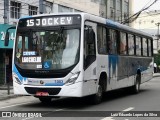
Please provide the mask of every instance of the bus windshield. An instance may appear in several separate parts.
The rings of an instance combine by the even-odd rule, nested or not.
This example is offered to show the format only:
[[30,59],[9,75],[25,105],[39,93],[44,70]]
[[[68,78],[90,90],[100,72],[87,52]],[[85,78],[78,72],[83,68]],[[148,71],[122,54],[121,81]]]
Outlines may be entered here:
[[15,48],[15,62],[19,67],[23,69],[38,70],[59,70],[68,68],[78,63],[79,57],[80,29],[73,28],[68,29],[66,28],[60,27],[57,29],[42,30],[38,29],[26,29],[28,30],[22,29],[17,29],[17,34]]

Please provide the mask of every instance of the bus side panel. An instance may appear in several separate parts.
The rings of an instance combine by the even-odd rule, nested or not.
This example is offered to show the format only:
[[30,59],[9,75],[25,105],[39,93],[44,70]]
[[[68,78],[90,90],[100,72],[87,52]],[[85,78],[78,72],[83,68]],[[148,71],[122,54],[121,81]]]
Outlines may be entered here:
[[97,80],[98,82],[96,72],[97,61],[93,62],[84,72],[84,76],[83,89],[82,88],[83,92],[83,96],[92,95],[90,94],[95,94],[97,90],[98,83]]
[[129,87],[127,86],[133,85],[134,81],[134,76],[128,76],[129,71],[127,71],[131,68],[128,67],[129,65],[128,61],[129,63],[128,56],[119,56],[118,64],[118,68],[117,83],[118,81],[117,85],[118,83],[117,88]]
[[109,76],[109,71],[108,67],[109,69],[108,62],[108,56],[106,55],[97,55],[97,78],[99,81],[101,73],[106,73],[107,79],[105,80],[107,80],[106,85],[106,87],[107,85],[106,90],[111,90],[112,89],[111,82]]
[[106,73],[107,77],[107,85],[106,89],[107,91],[112,90],[117,88],[117,75],[118,65],[119,57],[116,55],[98,55],[97,60],[97,64],[98,62],[97,67],[97,72],[98,70],[97,74],[98,80],[100,77],[101,73]]
[[118,65],[118,74],[117,79],[118,83],[117,84],[117,88],[127,87],[129,86],[133,86],[135,84],[136,76],[139,69],[141,73],[141,83],[145,82],[151,79],[153,75],[153,68],[151,64],[152,64],[152,58],[142,57],[135,57],[129,56],[131,57],[125,56],[119,56]]

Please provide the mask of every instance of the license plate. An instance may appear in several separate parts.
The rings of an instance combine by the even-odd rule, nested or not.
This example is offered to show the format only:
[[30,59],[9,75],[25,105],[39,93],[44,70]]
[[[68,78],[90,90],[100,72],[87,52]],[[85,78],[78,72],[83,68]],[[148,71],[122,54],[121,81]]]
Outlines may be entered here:
[[38,92],[37,91],[36,96],[49,96],[49,93],[47,92]]

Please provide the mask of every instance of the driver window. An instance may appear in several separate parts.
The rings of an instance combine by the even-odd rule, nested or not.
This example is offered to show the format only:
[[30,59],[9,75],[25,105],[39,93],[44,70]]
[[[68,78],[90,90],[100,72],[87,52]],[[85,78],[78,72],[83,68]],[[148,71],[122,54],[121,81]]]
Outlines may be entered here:
[[85,28],[85,32],[84,30],[85,35],[84,48],[84,50],[85,58],[90,55],[96,55],[96,51],[95,47],[95,40],[93,40],[94,42],[90,43],[87,43],[87,39],[89,38],[89,33],[94,30],[92,28],[91,26],[87,26],[86,24]]
[[[95,40],[95,33],[92,27],[88,25],[85,25],[84,34],[84,69],[87,69],[96,59],[96,53]],[[94,37],[90,37],[93,35]]]

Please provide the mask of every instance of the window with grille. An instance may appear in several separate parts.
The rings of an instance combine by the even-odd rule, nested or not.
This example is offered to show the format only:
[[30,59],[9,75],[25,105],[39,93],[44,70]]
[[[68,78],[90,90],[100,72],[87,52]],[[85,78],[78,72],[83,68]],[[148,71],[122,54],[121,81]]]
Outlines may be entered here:
[[37,15],[37,13],[38,7],[29,5],[29,15]]
[[14,1],[11,1],[10,4],[10,17],[16,19],[20,18],[21,5],[22,4]]

